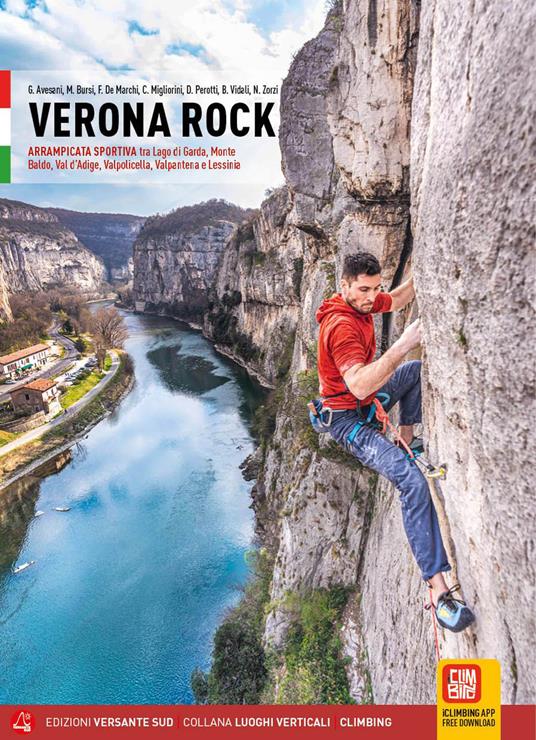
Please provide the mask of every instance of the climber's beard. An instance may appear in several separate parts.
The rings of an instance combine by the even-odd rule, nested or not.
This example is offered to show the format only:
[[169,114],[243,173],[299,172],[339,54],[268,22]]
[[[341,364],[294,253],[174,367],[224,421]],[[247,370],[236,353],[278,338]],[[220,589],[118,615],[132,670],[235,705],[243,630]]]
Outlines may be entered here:
[[358,304],[349,297],[346,297],[346,302],[357,312],[363,314],[368,314],[371,312],[373,305],[372,303],[368,302],[365,304]]

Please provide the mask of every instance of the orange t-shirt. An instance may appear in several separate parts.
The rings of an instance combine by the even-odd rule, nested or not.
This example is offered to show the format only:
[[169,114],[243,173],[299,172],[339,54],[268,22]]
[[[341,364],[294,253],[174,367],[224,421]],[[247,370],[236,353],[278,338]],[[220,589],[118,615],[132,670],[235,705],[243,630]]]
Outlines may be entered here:
[[[370,364],[375,357],[376,347],[373,317],[372,313],[390,312],[393,300],[389,294],[381,292],[376,297],[370,314],[361,314],[346,303],[340,294],[336,294],[322,303],[316,314],[316,318],[320,325],[318,345],[318,368],[321,396],[326,399],[325,406],[334,409],[356,409],[356,397],[346,388],[342,375],[355,364]],[[371,403],[376,393],[360,401],[363,406]],[[341,393],[332,399],[326,397]]]

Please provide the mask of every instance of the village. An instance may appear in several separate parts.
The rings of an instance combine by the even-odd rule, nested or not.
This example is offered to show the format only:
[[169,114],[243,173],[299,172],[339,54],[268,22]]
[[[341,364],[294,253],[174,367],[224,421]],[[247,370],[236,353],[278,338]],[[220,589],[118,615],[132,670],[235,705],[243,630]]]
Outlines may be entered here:
[[75,337],[69,320],[60,325],[55,322],[49,330],[49,339],[0,356],[0,455],[4,455],[24,443],[30,438],[36,439],[66,415],[78,410],[96,395],[114,373],[118,364],[117,353],[110,347],[104,348],[94,341],[92,334],[88,333]]

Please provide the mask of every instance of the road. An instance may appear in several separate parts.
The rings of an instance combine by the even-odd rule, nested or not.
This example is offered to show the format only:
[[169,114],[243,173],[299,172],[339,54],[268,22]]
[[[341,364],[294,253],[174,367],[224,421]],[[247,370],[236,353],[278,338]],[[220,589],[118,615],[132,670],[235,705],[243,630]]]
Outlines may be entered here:
[[64,348],[65,352],[64,356],[51,366],[25,377],[19,382],[2,386],[2,390],[0,393],[0,403],[9,400],[9,394],[14,390],[38,378],[47,378],[54,377],[61,374],[73,363],[77,356],[78,352],[75,347],[73,341],[65,337],[59,333],[59,325],[54,325],[49,331],[50,337]]
[[40,437],[46,432],[64,422],[70,417],[77,413],[102,391],[105,386],[110,382],[117,372],[120,363],[119,357],[113,349],[110,353],[112,357],[112,365],[101,381],[78,401],[68,408],[65,413],[45,424],[22,434],[14,440],[0,448],[0,457],[8,454],[22,445],[27,443]]

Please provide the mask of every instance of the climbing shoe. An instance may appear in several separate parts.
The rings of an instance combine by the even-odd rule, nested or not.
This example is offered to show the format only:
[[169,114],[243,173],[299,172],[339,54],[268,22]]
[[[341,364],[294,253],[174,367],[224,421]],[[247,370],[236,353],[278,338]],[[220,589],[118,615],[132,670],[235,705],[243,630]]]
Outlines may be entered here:
[[475,617],[471,609],[462,600],[454,598],[452,594],[460,589],[460,585],[456,584],[447,591],[441,594],[438,598],[436,607],[431,603],[428,608],[433,607],[437,621],[444,628],[454,632],[458,632],[462,631],[475,621]]

